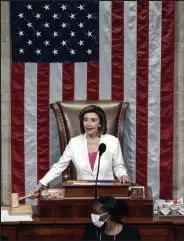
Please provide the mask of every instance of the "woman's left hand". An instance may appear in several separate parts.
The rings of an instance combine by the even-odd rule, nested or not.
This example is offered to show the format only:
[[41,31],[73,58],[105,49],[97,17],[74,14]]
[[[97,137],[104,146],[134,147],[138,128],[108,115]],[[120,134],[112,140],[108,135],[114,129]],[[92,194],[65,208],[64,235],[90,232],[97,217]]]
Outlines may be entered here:
[[123,175],[119,178],[119,182],[124,183],[122,184],[127,183],[129,182],[129,177],[127,175]]

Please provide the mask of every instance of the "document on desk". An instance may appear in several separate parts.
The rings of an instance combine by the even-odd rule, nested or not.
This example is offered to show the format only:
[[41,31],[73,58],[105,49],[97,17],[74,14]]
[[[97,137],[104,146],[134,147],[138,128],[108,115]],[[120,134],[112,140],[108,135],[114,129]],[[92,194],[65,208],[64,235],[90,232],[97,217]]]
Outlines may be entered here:
[[[91,186],[95,185],[95,182],[82,182],[78,181],[80,182],[75,181],[74,183],[73,181],[73,185],[82,185],[86,186],[84,185]],[[111,182],[107,182],[103,181],[105,182],[101,181],[103,182],[97,182],[97,185],[109,185],[107,186],[111,185],[113,185],[115,184]]]
[[91,185],[89,186],[94,185],[95,185],[95,182],[73,182],[73,185]]
[[31,215],[19,215],[13,216],[9,215],[8,210],[1,210],[1,222],[14,222],[18,221],[16,222],[21,221],[33,221],[33,219],[29,216]]

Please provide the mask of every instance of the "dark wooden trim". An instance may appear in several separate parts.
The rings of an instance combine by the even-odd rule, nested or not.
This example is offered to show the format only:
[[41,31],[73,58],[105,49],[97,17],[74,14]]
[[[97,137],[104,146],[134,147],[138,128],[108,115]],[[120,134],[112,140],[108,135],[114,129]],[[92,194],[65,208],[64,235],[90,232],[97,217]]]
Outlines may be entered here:
[[[57,240],[80,240],[84,232],[86,226],[91,223],[90,218],[71,218],[67,219],[63,218],[46,218],[40,217],[35,215],[32,222],[26,222],[4,223],[1,224],[1,236],[7,238],[5,239],[9,241],[16,240]],[[153,218],[124,218],[124,222],[138,228],[140,232],[142,240],[160,240],[164,241],[173,240],[179,241],[183,240],[184,234],[184,218],[179,218],[179,221],[177,218],[171,219],[172,218],[158,220]]]

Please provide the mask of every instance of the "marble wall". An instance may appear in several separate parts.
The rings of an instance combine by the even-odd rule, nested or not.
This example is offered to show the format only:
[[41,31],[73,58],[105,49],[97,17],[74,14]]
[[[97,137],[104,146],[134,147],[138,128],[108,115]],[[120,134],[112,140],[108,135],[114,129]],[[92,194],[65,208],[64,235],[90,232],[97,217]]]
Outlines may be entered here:
[[1,4],[1,204],[10,204],[11,181],[10,168],[11,168],[10,159],[10,60],[10,29],[9,6],[9,1],[2,1]]
[[[174,197],[184,196],[184,13],[184,2],[178,1],[176,4],[176,16],[175,53],[175,79],[174,102],[175,106],[174,113],[174,181]],[[9,1],[1,1],[1,114],[2,118],[1,127],[2,131],[1,132],[1,177],[1,204],[10,204],[11,181],[10,170],[11,167],[10,160],[10,95],[10,29],[9,22],[10,24],[9,13]]]
[[174,188],[174,197],[184,197],[184,13],[184,2],[181,1],[176,2],[175,25],[175,75],[174,98],[174,151],[174,176],[173,180]]

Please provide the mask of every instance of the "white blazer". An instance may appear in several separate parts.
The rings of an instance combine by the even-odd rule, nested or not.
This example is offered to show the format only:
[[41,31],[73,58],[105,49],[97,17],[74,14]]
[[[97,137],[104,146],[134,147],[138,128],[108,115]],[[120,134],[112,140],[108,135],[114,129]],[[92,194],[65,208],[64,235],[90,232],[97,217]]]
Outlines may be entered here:
[[[94,180],[96,179],[98,163],[99,153],[97,155],[94,167],[92,172],[88,156],[87,141],[86,134],[82,134],[71,139],[69,143],[66,147],[64,152],[57,163],[55,163],[45,176],[40,180],[40,184],[47,185],[54,179],[58,176],[66,169],[72,159],[75,166],[78,180]],[[102,155],[100,161],[99,175],[98,178],[100,180],[114,180],[114,174],[118,178],[123,175],[128,175],[125,167],[121,149],[120,144],[118,138],[108,134],[104,134],[106,135],[101,135],[100,142],[106,144],[106,151]]]

